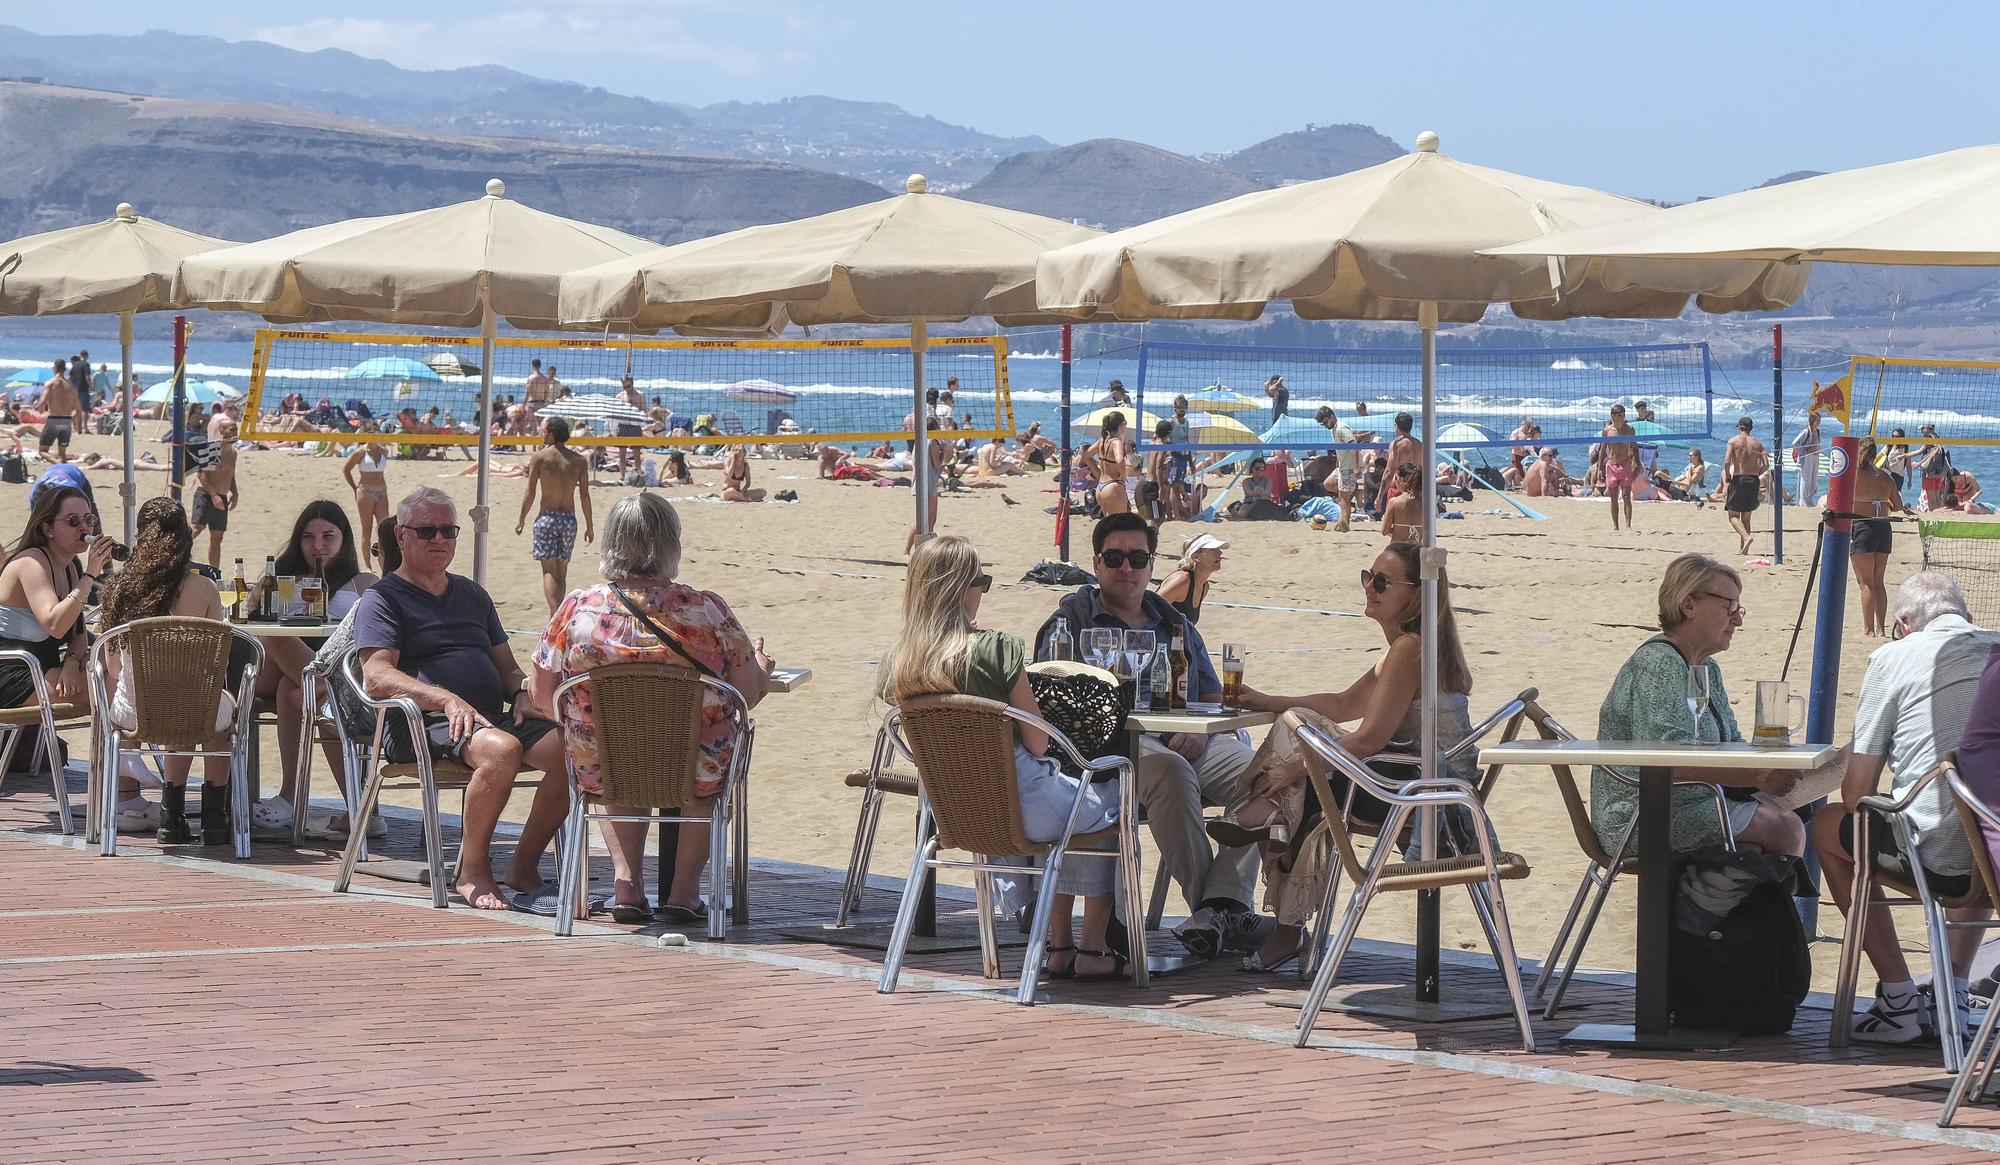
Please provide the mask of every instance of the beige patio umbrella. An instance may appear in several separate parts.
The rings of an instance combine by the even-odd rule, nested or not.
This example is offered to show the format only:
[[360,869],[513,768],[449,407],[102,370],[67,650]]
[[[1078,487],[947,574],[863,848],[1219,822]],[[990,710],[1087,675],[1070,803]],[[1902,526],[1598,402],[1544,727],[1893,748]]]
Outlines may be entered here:
[[[1615,266],[1607,277],[1576,278],[1557,261],[1526,257],[1498,260],[1479,251],[1570,227],[1656,215],[1660,211],[1643,202],[1471,165],[1438,152],[1437,134],[1425,132],[1410,155],[1333,178],[1249,194],[1050,252],[1037,263],[1038,305],[1048,311],[1095,311],[1130,320],[1169,318],[1256,318],[1272,300],[1289,300],[1301,318],[1415,319],[1421,328],[1424,466],[1436,463],[1435,332],[1439,320],[1477,321],[1492,302],[1509,302],[1517,315],[1530,318],[1678,316],[1693,293],[1707,311],[1754,310],[1787,306],[1803,287],[1802,271],[1768,263],[1704,262]],[[1427,779],[1436,773],[1437,619],[1435,484],[1426,470],[1423,541],[1422,772]]]
[[[121,384],[131,386],[133,314],[171,308],[173,275],[183,258],[232,244],[138,216],[130,203],[120,203],[110,219],[0,243],[0,315],[37,316],[72,314],[118,314],[121,355]],[[137,535],[132,392],[124,390],[122,424],[124,469],[120,488],[125,542],[129,545]]]
[[476,504],[471,514],[475,532],[474,575],[483,582],[487,556],[494,339],[499,317],[524,330],[556,327],[557,278],[566,271],[657,248],[656,243],[604,227],[562,218],[505,198],[504,182],[492,179],[483,198],[423,211],[333,223],[199,255],[183,264],[174,288],[177,302],[211,309],[251,311],[276,322],[347,320],[478,329],[483,340],[480,364],[480,433]]
[[[1043,313],[1037,308],[1033,280],[1037,254],[1093,237],[1098,232],[1050,218],[929,193],[922,175],[912,175],[902,196],[792,222],[743,229],[572,272],[561,280],[560,317],[565,324],[612,324],[641,328],[892,322],[910,325],[917,448],[925,448],[925,361],[929,324],[991,314],[1007,324],[1073,320],[1086,313]],[[926,457],[913,463],[919,535],[928,534],[926,479],[931,471]]]

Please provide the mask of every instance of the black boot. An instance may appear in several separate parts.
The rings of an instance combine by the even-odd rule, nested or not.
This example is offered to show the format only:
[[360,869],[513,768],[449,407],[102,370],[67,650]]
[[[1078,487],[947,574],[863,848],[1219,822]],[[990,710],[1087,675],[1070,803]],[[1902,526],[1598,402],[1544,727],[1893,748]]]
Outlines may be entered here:
[[156,839],[163,844],[184,845],[194,841],[188,825],[185,809],[185,785],[164,784],[161,791],[161,823],[156,832]]
[[229,805],[229,784],[205,784],[202,789],[201,813],[202,845],[207,846],[233,845],[233,834],[230,822]]

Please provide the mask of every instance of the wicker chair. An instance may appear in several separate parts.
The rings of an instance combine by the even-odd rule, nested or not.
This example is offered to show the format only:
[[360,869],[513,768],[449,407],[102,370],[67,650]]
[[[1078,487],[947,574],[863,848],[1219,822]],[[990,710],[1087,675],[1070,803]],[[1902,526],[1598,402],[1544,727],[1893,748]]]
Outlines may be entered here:
[[[247,756],[250,740],[251,697],[265,656],[261,642],[246,632],[222,621],[182,616],[139,619],[103,632],[92,650],[91,681],[100,743],[96,784],[101,854],[116,855],[116,776],[122,752],[129,749],[161,757],[230,758],[230,814],[236,858],[250,857],[250,789]],[[113,726],[109,712],[113,705],[106,663],[113,651],[121,652],[129,670],[135,717],[134,729],[128,732]],[[249,644],[252,654],[237,685],[235,720],[219,732],[215,727],[215,712],[226,689],[231,644],[240,640]]]
[[[44,673],[37,658],[25,649],[0,649],[0,661],[18,662],[27,668],[36,697],[35,703],[16,708],[0,709],[0,773],[6,772],[24,727],[39,728],[35,753],[30,763],[30,772],[38,764],[46,763],[50,772],[52,793],[56,801],[61,831],[66,835],[74,833],[66,775],[53,745],[59,728],[86,726],[90,721],[90,707],[79,703],[55,701],[51,698]],[[95,802],[87,800],[89,819],[95,819]]]
[[[1978,886],[1988,902],[2000,904],[2000,879],[1982,828],[2000,831],[2000,815],[1965,784],[1953,757],[1946,757],[1940,767],[1971,845]],[[1957,1109],[1968,1095],[1984,1097],[1996,1063],[1996,1035],[2000,1035],[1995,1019],[2000,1016],[2000,1007],[1989,1007],[1984,1021],[1963,1051],[1959,1068],[1938,1120],[1939,1127],[1950,1127]],[[1851,1002],[1848,1012],[1835,1011],[1836,1017],[1851,1013]]]
[[[1016,998],[1022,1005],[1032,1005],[1050,928],[1058,877],[1066,856],[1120,862],[1120,894],[1131,911],[1140,900],[1135,783],[1131,761],[1123,757],[1087,759],[1058,729],[1037,717],[996,701],[965,695],[933,695],[904,700],[887,722],[894,747],[914,763],[919,778],[919,844],[905,888],[877,990],[893,993],[913,927],[923,884],[930,869],[960,869],[974,872],[983,972],[988,979],[1000,976],[991,873],[1013,873],[1041,878]],[[1088,834],[1075,836],[1068,827],[1055,842],[1035,842],[1025,838],[1015,767],[1015,723],[1047,732],[1052,746],[1087,773],[1119,773],[1119,820],[1114,826]],[[1130,961],[1137,986],[1148,986],[1145,931],[1134,926],[1130,931]],[[1041,864],[1014,865],[994,861],[992,855],[1043,855]],[[941,849],[969,851],[973,861],[947,861],[936,856]],[[1080,848],[1086,843],[1116,838],[1116,850]],[[1075,804],[1080,804],[1087,786],[1079,786]]]
[[[1911,876],[1903,879],[1879,869],[1872,859],[1874,832],[1881,824],[1876,815],[1886,816],[1902,854],[1917,854],[1915,837],[1903,814],[1931,785],[1956,774],[1954,757],[1947,755],[1930,771],[1896,795],[1876,794],[1859,799],[1858,808],[1875,812],[1856,812],[1853,833],[1855,865],[1837,976],[1829,1043],[1835,1049],[1849,1046],[1869,905],[1918,906],[1923,912],[1933,973],[1950,966],[1949,937],[1954,930],[1988,930],[2000,924],[1992,921],[1958,922],[1947,918],[1945,910],[1990,906],[1993,901],[1986,879],[1973,877],[1966,893],[1948,898],[1933,892],[1921,862],[1910,862]],[[1940,1040],[1946,1071],[1959,1072],[1964,1059],[1963,1017],[1958,1014],[1955,990],[1936,991]],[[1973,851],[1983,856],[1985,850],[1976,819],[1960,803],[1961,818]],[[1869,902],[1877,886],[1898,892],[1902,897]],[[1955,782],[1951,782],[1955,801],[1960,801]],[[1939,981],[1949,981],[1948,971]]]
[[[1553,977],[1555,989],[1545,1005],[1544,1018],[1554,1019],[1615,880],[1637,869],[1636,837],[1637,813],[1633,815],[1619,841],[1616,856],[1605,850],[1591,818],[1587,802],[1570,766],[1551,766],[1577,842],[1589,862],[1569,909],[1534,984],[1533,993],[1537,1001],[1543,998]],[[1727,800],[1720,786],[1709,782],[1694,780],[1677,783],[1702,788],[1710,794],[1726,849],[1736,848],[1727,821]],[[1576,740],[1572,733],[1536,705],[1528,716],[1544,740]],[[1636,793],[1637,783],[1607,769],[1612,778],[1632,785]],[[1562,965],[1559,976],[1555,971],[1559,960]],[[1581,914],[1581,930],[1576,929]]]
[[[1298,1023],[1295,1046],[1305,1047],[1343,959],[1374,896],[1382,892],[1436,890],[1455,885],[1465,885],[1508,988],[1526,1052],[1535,1050],[1534,1034],[1525,999],[1500,883],[1527,877],[1530,868],[1521,856],[1496,848],[1490,819],[1470,784],[1450,778],[1411,781],[1398,785],[1383,779],[1316,725],[1302,721],[1296,728],[1313,788],[1323,807],[1340,803],[1333,793],[1334,778],[1352,783],[1390,805],[1379,837],[1397,838],[1413,813],[1458,807],[1472,816],[1479,854],[1408,861],[1394,857],[1394,845],[1377,842],[1365,866],[1357,855],[1353,836],[1338,813],[1326,813],[1318,827],[1328,830],[1340,863],[1356,885],[1331,950],[1317,968]],[[1330,914],[1338,882],[1329,875],[1318,913],[1322,919]]]
[[[440,788],[466,789],[475,770],[457,761],[433,760],[427,747],[422,712],[411,698],[400,697],[378,700],[368,695],[360,674],[357,648],[341,654],[337,666],[364,709],[375,715],[375,727],[364,747],[374,762],[374,771],[363,786],[358,802],[351,802],[349,835],[333,887],[334,893],[348,892],[356,866],[367,847],[366,822],[374,812],[383,788],[419,788],[422,794],[423,830],[428,868],[428,879],[435,909],[448,909],[449,888],[444,857]],[[403,764],[385,762],[383,745],[391,714],[399,715],[414,747],[415,762]],[[513,789],[535,788],[540,780],[516,781]],[[343,749],[360,742],[343,741]]]
[[[734,686],[675,663],[637,662],[599,666],[558,686],[554,702],[559,709],[566,700],[587,700],[593,712],[603,793],[587,796],[578,789],[573,771],[569,777],[569,814],[559,838],[559,903],[556,934],[571,935],[574,919],[587,918],[589,822],[706,823],[710,825],[708,937],[715,941],[725,937],[727,904],[726,871],[731,870],[730,827],[751,758],[755,727],[743,696]],[[691,805],[699,800],[696,790],[704,698],[711,691],[721,698],[737,745],[720,791],[713,796],[709,813],[695,817],[676,811],[628,815],[589,812],[591,804],[657,807]],[[746,846],[739,844],[734,855],[735,885],[745,881]]]

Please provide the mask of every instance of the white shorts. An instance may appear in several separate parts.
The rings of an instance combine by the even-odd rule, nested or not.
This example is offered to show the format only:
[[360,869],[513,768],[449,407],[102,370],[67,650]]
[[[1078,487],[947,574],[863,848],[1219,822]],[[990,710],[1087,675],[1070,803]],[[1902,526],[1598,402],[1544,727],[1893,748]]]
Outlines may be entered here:
[[1349,469],[1337,469],[1335,472],[1336,492],[1343,494],[1352,493],[1356,487],[1356,471]]

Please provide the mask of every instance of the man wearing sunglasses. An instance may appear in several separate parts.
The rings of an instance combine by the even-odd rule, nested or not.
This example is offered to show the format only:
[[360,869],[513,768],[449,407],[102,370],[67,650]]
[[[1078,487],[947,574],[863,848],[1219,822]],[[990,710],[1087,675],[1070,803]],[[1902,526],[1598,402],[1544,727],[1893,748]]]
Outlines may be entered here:
[[[482,909],[518,908],[553,915],[554,902],[536,868],[535,857],[548,847],[568,808],[561,733],[528,694],[529,680],[515,659],[493,600],[477,582],[449,573],[460,530],[454,501],[440,490],[424,486],[405,497],[398,506],[396,536],[403,563],[364,594],[354,613],[354,637],[368,694],[374,698],[409,697],[423,713],[426,746],[433,758],[457,761],[474,769],[465,798],[462,844],[455,887],[470,905]],[[489,851],[492,834],[522,768],[558,774],[541,780],[503,889],[494,878]],[[400,718],[392,715],[385,750],[391,763],[410,763],[415,757]]]
[[[1235,808],[1249,797],[1240,776],[1253,758],[1252,748],[1237,735],[1172,734],[1143,737],[1137,764],[1137,796],[1146,813],[1163,867],[1180,887],[1192,914],[1175,932],[1191,953],[1210,959],[1224,950],[1254,950],[1264,921],[1250,908],[1259,862],[1253,846],[1212,849],[1203,818],[1203,801]],[[1189,698],[1196,701],[1217,701],[1221,686],[1198,629],[1149,587],[1158,534],[1138,514],[1120,513],[1101,519],[1092,532],[1096,581],[1065,597],[1037,635],[1037,657],[1043,658],[1057,616],[1075,632],[1097,627],[1153,631],[1163,645],[1172,634],[1182,637],[1190,663]]]

